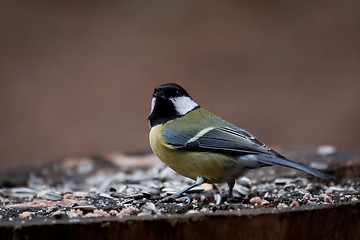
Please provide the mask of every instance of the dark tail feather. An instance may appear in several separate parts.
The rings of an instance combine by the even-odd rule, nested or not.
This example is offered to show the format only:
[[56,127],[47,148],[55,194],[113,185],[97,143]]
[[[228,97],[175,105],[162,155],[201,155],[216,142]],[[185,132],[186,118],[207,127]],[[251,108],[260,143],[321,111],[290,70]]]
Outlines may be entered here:
[[258,161],[266,164],[275,165],[279,165],[281,166],[293,168],[310,174],[320,178],[329,180],[334,179],[334,177],[325,173],[322,172],[314,168],[312,168],[303,164],[299,163],[283,158],[277,157],[273,155],[263,154],[257,154],[256,157]]

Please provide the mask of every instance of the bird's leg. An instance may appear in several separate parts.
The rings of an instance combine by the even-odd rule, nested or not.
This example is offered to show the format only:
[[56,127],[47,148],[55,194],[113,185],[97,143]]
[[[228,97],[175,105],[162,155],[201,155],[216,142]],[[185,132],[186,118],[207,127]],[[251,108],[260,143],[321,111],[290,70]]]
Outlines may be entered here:
[[233,188],[235,184],[235,180],[231,181],[233,182],[229,182],[227,183],[229,188],[229,193],[228,198],[232,198]]
[[185,192],[191,189],[204,183],[205,181],[203,177],[199,176],[198,175],[196,182],[175,193],[158,201],[156,204],[158,204],[164,202],[165,202],[171,199],[175,199],[182,195]]

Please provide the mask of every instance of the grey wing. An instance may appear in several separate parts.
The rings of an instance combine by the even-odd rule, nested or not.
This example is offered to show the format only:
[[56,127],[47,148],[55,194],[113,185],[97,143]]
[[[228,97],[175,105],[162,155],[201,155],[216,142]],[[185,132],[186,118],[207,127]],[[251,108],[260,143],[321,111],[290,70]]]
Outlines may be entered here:
[[236,129],[229,127],[209,127],[197,132],[190,133],[183,135],[176,134],[172,131],[165,128],[163,131],[163,135],[168,144],[169,144],[176,148],[194,151],[206,151],[225,152],[231,154],[244,154],[265,153],[282,157],[280,154],[272,150],[258,140],[252,135],[244,130],[237,128]]
[[333,179],[333,177],[318,170],[296,162],[287,159],[275,151],[269,148],[258,140],[252,135],[244,130],[238,128],[224,127],[209,127],[200,131],[183,135],[177,134],[170,130],[165,128],[163,131],[163,135],[168,144],[169,144],[176,148],[193,151],[200,151],[223,152],[230,154],[238,155],[238,161],[244,160],[243,164],[249,164],[258,167],[258,162],[267,165],[278,165],[292,168],[303,171],[324,179]]

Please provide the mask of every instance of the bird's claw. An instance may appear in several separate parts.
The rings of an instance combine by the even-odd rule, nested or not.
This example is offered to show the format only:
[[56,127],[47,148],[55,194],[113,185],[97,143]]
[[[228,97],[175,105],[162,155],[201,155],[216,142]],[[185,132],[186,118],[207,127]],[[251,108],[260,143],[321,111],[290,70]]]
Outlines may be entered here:
[[160,205],[158,204],[163,203],[169,201],[171,199],[173,199],[172,196],[167,196],[169,197],[166,197],[162,199],[157,201],[155,205]]
[[190,204],[191,200],[190,197],[186,196],[180,197],[174,194],[175,195],[171,195],[162,199],[158,201],[157,201],[155,205],[159,205],[158,204],[166,202],[171,200],[175,200],[177,202],[187,202],[187,204]]
[[189,205],[191,201],[190,197],[186,196],[182,196],[184,197],[176,198],[175,201],[178,202],[184,202],[188,204]]

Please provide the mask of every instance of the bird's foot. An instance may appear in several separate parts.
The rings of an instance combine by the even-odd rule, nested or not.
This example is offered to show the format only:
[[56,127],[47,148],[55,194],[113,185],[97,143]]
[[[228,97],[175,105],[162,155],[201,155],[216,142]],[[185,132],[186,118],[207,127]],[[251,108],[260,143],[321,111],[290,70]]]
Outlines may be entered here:
[[186,196],[180,197],[181,196],[177,194],[173,194],[173,195],[168,196],[156,202],[156,205],[158,205],[158,204],[167,202],[173,200],[177,202],[187,202],[185,203],[190,204],[191,200],[190,197]]
[[187,201],[189,205],[191,201],[189,197],[180,197],[182,194],[191,189],[204,183],[204,178],[200,176],[198,176],[196,182],[195,182],[189,186],[188,186],[181,190],[175,193],[174,194],[164,198],[158,201],[156,204],[157,205],[161,203],[166,202],[170,200],[175,200],[177,199],[181,201],[185,200],[186,201]]

